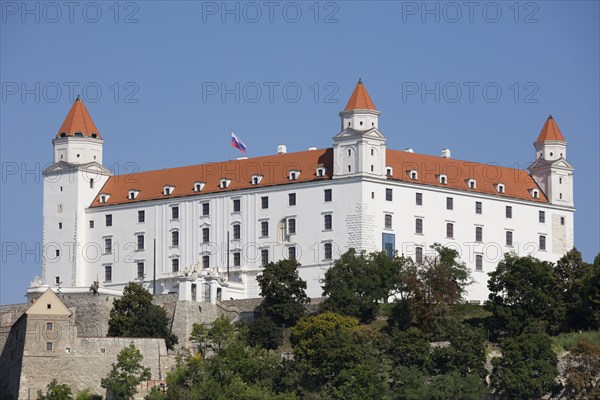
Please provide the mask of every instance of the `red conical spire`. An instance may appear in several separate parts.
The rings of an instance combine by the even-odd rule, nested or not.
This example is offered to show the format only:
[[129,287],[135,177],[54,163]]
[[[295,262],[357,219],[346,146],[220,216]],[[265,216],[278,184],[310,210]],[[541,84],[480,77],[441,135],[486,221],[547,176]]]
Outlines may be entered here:
[[364,85],[360,78],[359,80],[344,110],[344,111],[364,109],[371,110],[377,110],[369,95]]
[[551,141],[566,141],[561,133],[561,132],[552,115],[549,116],[544,125],[536,141],[536,142]]
[[100,139],[101,137],[82,100],[78,95],[55,138],[71,136],[80,136],[79,133],[84,137],[91,137]]

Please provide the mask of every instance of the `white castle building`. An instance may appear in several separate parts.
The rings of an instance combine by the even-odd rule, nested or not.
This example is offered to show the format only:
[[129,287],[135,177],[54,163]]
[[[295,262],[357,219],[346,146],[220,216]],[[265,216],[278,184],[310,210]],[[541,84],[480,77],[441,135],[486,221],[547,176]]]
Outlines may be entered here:
[[340,132],[333,136],[333,147],[288,153],[282,144],[273,155],[115,176],[102,164],[103,139],[80,98],[76,100],[54,139],[54,164],[44,171],[43,252],[42,274],[27,290],[28,297],[36,297],[49,287],[69,296],[84,295],[96,280],[101,294],[119,294],[128,282],[137,281],[156,293],[177,292],[182,300],[209,301],[259,297],[256,277],[266,263],[292,257],[301,262],[300,274],[308,283],[307,295],[320,298],[323,274],[347,248],[403,254],[421,262],[435,241],[456,249],[471,271],[474,282],[469,288],[468,300],[479,303],[487,298],[487,273],[493,270],[506,251],[554,262],[574,246],[573,168],[567,161],[567,144],[552,116],[548,117],[535,143],[535,160],[527,171],[452,159],[446,148],[439,157],[386,148],[386,137],[379,129],[379,113],[363,84],[359,81],[345,109],[340,114]]

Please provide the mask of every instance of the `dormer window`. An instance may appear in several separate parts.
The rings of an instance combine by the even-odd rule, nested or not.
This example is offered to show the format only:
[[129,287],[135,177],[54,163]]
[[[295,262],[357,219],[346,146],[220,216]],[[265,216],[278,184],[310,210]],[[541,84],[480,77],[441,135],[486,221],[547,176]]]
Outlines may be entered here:
[[447,176],[444,174],[439,174],[441,175],[437,175],[438,180],[440,184],[447,184],[447,180],[448,180]]
[[326,168],[324,167],[318,167],[316,170],[316,175],[317,177],[321,177],[325,176],[326,172]]
[[476,189],[476,180],[472,178],[467,180],[467,184],[470,190],[471,189]]
[[411,170],[408,172],[409,178],[413,180],[417,180],[418,178],[418,172],[415,170]]
[[505,193],[505,185],[501,183],[497,183],[496,185],[495,183],[495,187],[498,193]]
[[261,181],[263,177],[264,176],[256,174],[254,176],[253,174],[251,181],[253,186],[254,185],[258,185]]
[[288,174],[288,179],[291,180],[297,180],[300,175],[300,171],[298,170],[290,170]]
[[537,189],[530,189],[530,193],[532,197],[538,199],[539,197],[539,190]]
[[393,176],[393,168],[391,166],[387,166],[386,169],[386,176],[390,177]]
[[128,195],[128,199],[132,200],[137,198],[139,191],[137,190],[129,190]]
[[77,132],[73,135],[76,137],[82,137],[84,136],[82,132]]
[[99,201],[101,203],[106,203],[108,200],[110,196],[110,194],[103,193],[105,194],[100,194]]
[[220,181],[219,187],[223,189],[228,188],[229,184],[230,186],[231,180],[226,178],[222,178]]
[[165,186],[163,189],[163,195],[171,195],[174,191],[175,187],[173,186]]
[[199,181],[194,183],[194,190],[195,192],[199,192],[202,191],[205,185],[205,182]]
[[60,135],[61,138],[65,137],[68,135],[64,132],[63,131]]
[[91,136],[93,138],[98,138],[98,135],[96,133],[92,133]]

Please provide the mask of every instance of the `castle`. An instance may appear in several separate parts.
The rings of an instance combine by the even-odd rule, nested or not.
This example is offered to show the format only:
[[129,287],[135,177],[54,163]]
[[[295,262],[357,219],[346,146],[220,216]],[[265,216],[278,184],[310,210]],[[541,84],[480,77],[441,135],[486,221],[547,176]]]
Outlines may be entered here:
[[448,148],[437,156],[387,149],[387,139],[379,128],[380,113],[360,80],[340,116],[340,131],[333,136],[333,147],[289,153],[283,144],[271,155],[115,176],[102,164],[104,136],[110,141],[110,132],[101,135],[81,99],[76,100],[53,140],[55,162],[44,171],[43,252],[42,274],[26,291],[31,301],[49,288],[71,297],[83,296],[96,281],[100,295],[119,295],[127,282],[138,281],[155,294],[175,293],[179,300],[215,303],[219,299],[246,299],[259,297],[257,277],[265,263],[291,257],[300,261],[300,276],[307,281],[309,297],[321,297],[321,279],[340,254],[349,248],[403,254],[421,263],[435,241],[456,249],[470,270],[474,283],[468,287],[468,300],[479,304],[487,298],[487,273],[493,270],[504,253],[531,254],[543,260],[555,261],[574,246],[573,168],[567,161],[567,144],[554,119],[550,115],[535,142],[535,158],[528,171],[453,159]]

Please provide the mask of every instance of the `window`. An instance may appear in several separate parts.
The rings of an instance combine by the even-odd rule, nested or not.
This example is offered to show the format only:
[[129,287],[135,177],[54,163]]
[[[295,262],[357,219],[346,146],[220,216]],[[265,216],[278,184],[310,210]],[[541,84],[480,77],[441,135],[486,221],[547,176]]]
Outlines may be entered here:
[[560,223],[561,225],[565,225],[565,217],[562,217],[561,215],[560,219]]
[[446,200],[446,209],[449,210],[453,210],[453,198],[449,197],[447,197]]
[[175,188],[169,186],[165,186],[163,190],[163,194],[165,195],[169,195],[173,193],[173,189]]
[[513,246],[513,232],[511,231],[506,231],[506,246]]
[[496,185],[496,189],[498,193],[503,193],[505,192],[505,188],[504,184],[500,183],[499,183],[497,184]]
[[239,199],[233,199],[233,212],[240,212],[241,210],[241,200]]
[[[61,284],[60,280],[60,276],[56,276],[55,279],[55,284],[57,285]],[[51,306],[52,305],[48,304],[48,308],[51,308]]]
[[296,260],[296,247],[292,246],[290,247],[288,247],[288,259],[291,260]]
[[562,177],[559,177],[559,184],[562,184]]
[[545,223],[545,211],[539,211],[539,213],[538,218],[540,223]]
[[89,228],[92,229],[94,228],[94,220],[90,220],[89,223]]
[[208,243],[210,239],[210,229],[206,227],[202,229],[202,242],[204,243]]
[[220,188],[224,188],[223,189],[228,187],[231,181],[230,179],[225,178],[220,180]]
[[296,193],[289,193],[288,196],[288,205],[291,206],[295,206],[296,204]]
[[264,266],[269,263],[269,253],[268,249],[261,249],[261,266]]
[[481,255],[476,255],[475,258],[475,266],[477,271],[482,271],[483,269],[483,256]]
[[453,238],[454,236],[454,224],[452,223],[447,223],[446,226],[446,237],[449,238]]
[[386,188],[385,197],[386,195],[386,201],[392,201],[393,199],[393,192],[391,188]]
[[173,206],[171,209],[171,218],[174,219],[178,219],[179,217],[179,207],[177,206]]
[[171,245],[174,246],[179,246],[179,231],[176,230],[171,232]]
[[294,171],[290,171],[288,176],[289,180],[297,180],[300,174],[300,171],[292,170]]
[[483,240],[482,235],[483,237],[483,228],[481,227],[476,227],[475,232],[475,241],[478,242],[482,242]]
[[57,258],[60,257],[60,250],[58,249],[55,251],[55,255]]
[[322,167],[318,167],[320,168],[317,168],[316,172],[316,176],[321,177],[325,176],[326,169]]
[[46,342],[46,350],[48,351],[52,351],[53,349],[53,343],[51,342]]
[[135,199],[139,193],[139,191],[134,190],[130,190],[128,193],[128,198],[131,200]]
[[205,182],[195,182],[194,185],[194,191],[197,192],[201,192],[205,185]]
[[468,182],[468,187],[471,189],[476,189],[476,180],[474,179],[469,179]]
[[241,253],[239,252],[234,252],[233,255],[233,266],[240,266],[241,264]]
[[94,179],[92,179],[94,178],[90,179],[90,188],[94,188]]
[[261,198],[261,208],[264,209],[268,209],[269,205],[269,198],[266,196],[262,197]]
[[296,232],[296,219],[294,218],[290,218],[287,220],[287,224],[288,234],[295,234]]
[[421,247],[416,247],[415,252],[415,262],[418,263],[422,263],[423,261],[423,248]]
[[171,261],[172,267],[172,273],[179,272],[179,259],[177,258],[173,258]]
[[539,198],[539,191],[536,189],[532,189],[531,192],[532,197],[535,198]]
[[418,176],[418,174],[416,170],[410,170],[409,173],[410,178],[413,180],[417,180]]
[[546,236],[544,235],[540,235],[539,238],[539,249],[542,250],[546,250]]
[[392,215],[390,214],[385,214],[384,221],[386,230],[387,229],[392,229]]
[[46,322],[46,331],[52,331],[53,329],[53,324],[52,322],[48,322],[47,324]]
[[262,175],[253,175],[251,180],[252,184],[253,185],[257,185],[261,182],[262,178]]
[[351,156],[351,149],[348,149],[348,156]]
[[58,204],[57,208],[57,212],[60,213],[64,212],[63,211],[63,206],[62,204]]
[[447,176],[442,174],[440,175],[438,175],[438,179],[440,184],[447,184]]
[[261,237],[268,237],[269,235],[269,222],[267,221],[262,221],[261,224]]
[[104,253],[107,254],[111,254],[112,252],[112,238],[107,238],[104,240],[105,244],[105,249]]
[[112,215],[110,214],[106,215],[105,216],[105,225],[108,227],[112,226]]
[[237,224],[233,225],[233,239],[235,240],[239,240],[241,237],[241,226],[240,224]]
[[145,221],[145,212],[144,210],[140,210],[139,212],[138,210],[138,223],[144,223]]
[[108,265],[109,266],[105,266],[105,271],[104,281],[106,282],[110,282],[112,279],[112,266]]
[[423,232],[423,219],[421,218],[416,218],[415,223],[415,233],[418,234],[422,234]]
[[202,203],[202,215],[204,216],[208,216],[210,213],[210,208],[209,203]]
[[511,219],[512,217],[512,207],[510,206],[506,206],[505,210],[505,214],[506,218]]
[[140,279],[144,279],[145,274],[144,269],[144,262],[138,262],[137,265],[137,278]]
[[332,228],[332,215],[330,214],[325,214],[324,217],[324,229],[327,230],[331,230]]
[[331,202],[332,200],[332,189],[325,189],[324,192],[324,201],[327,202]]
[[475,210],[476,214],[482,214],[482,202],[476,202],[475,205]]
[[144,245],[145,240],[144,235],[138,235],[137,238],[137,250],[144,250]]
[[59,224],[59,229],[62,229],[62,222],[59,222],[58,226]]
[[206,269],[210,267],[210,257],[209,255],[206,255],[202,256],[202,265],[204,269]]
[[325,243],[324,246],[324,259],[327,260],[331,260],[332,258],[332,244],[330,243]]
[[416,205],[423,205],[423,197],[422,193],[416,193]]

